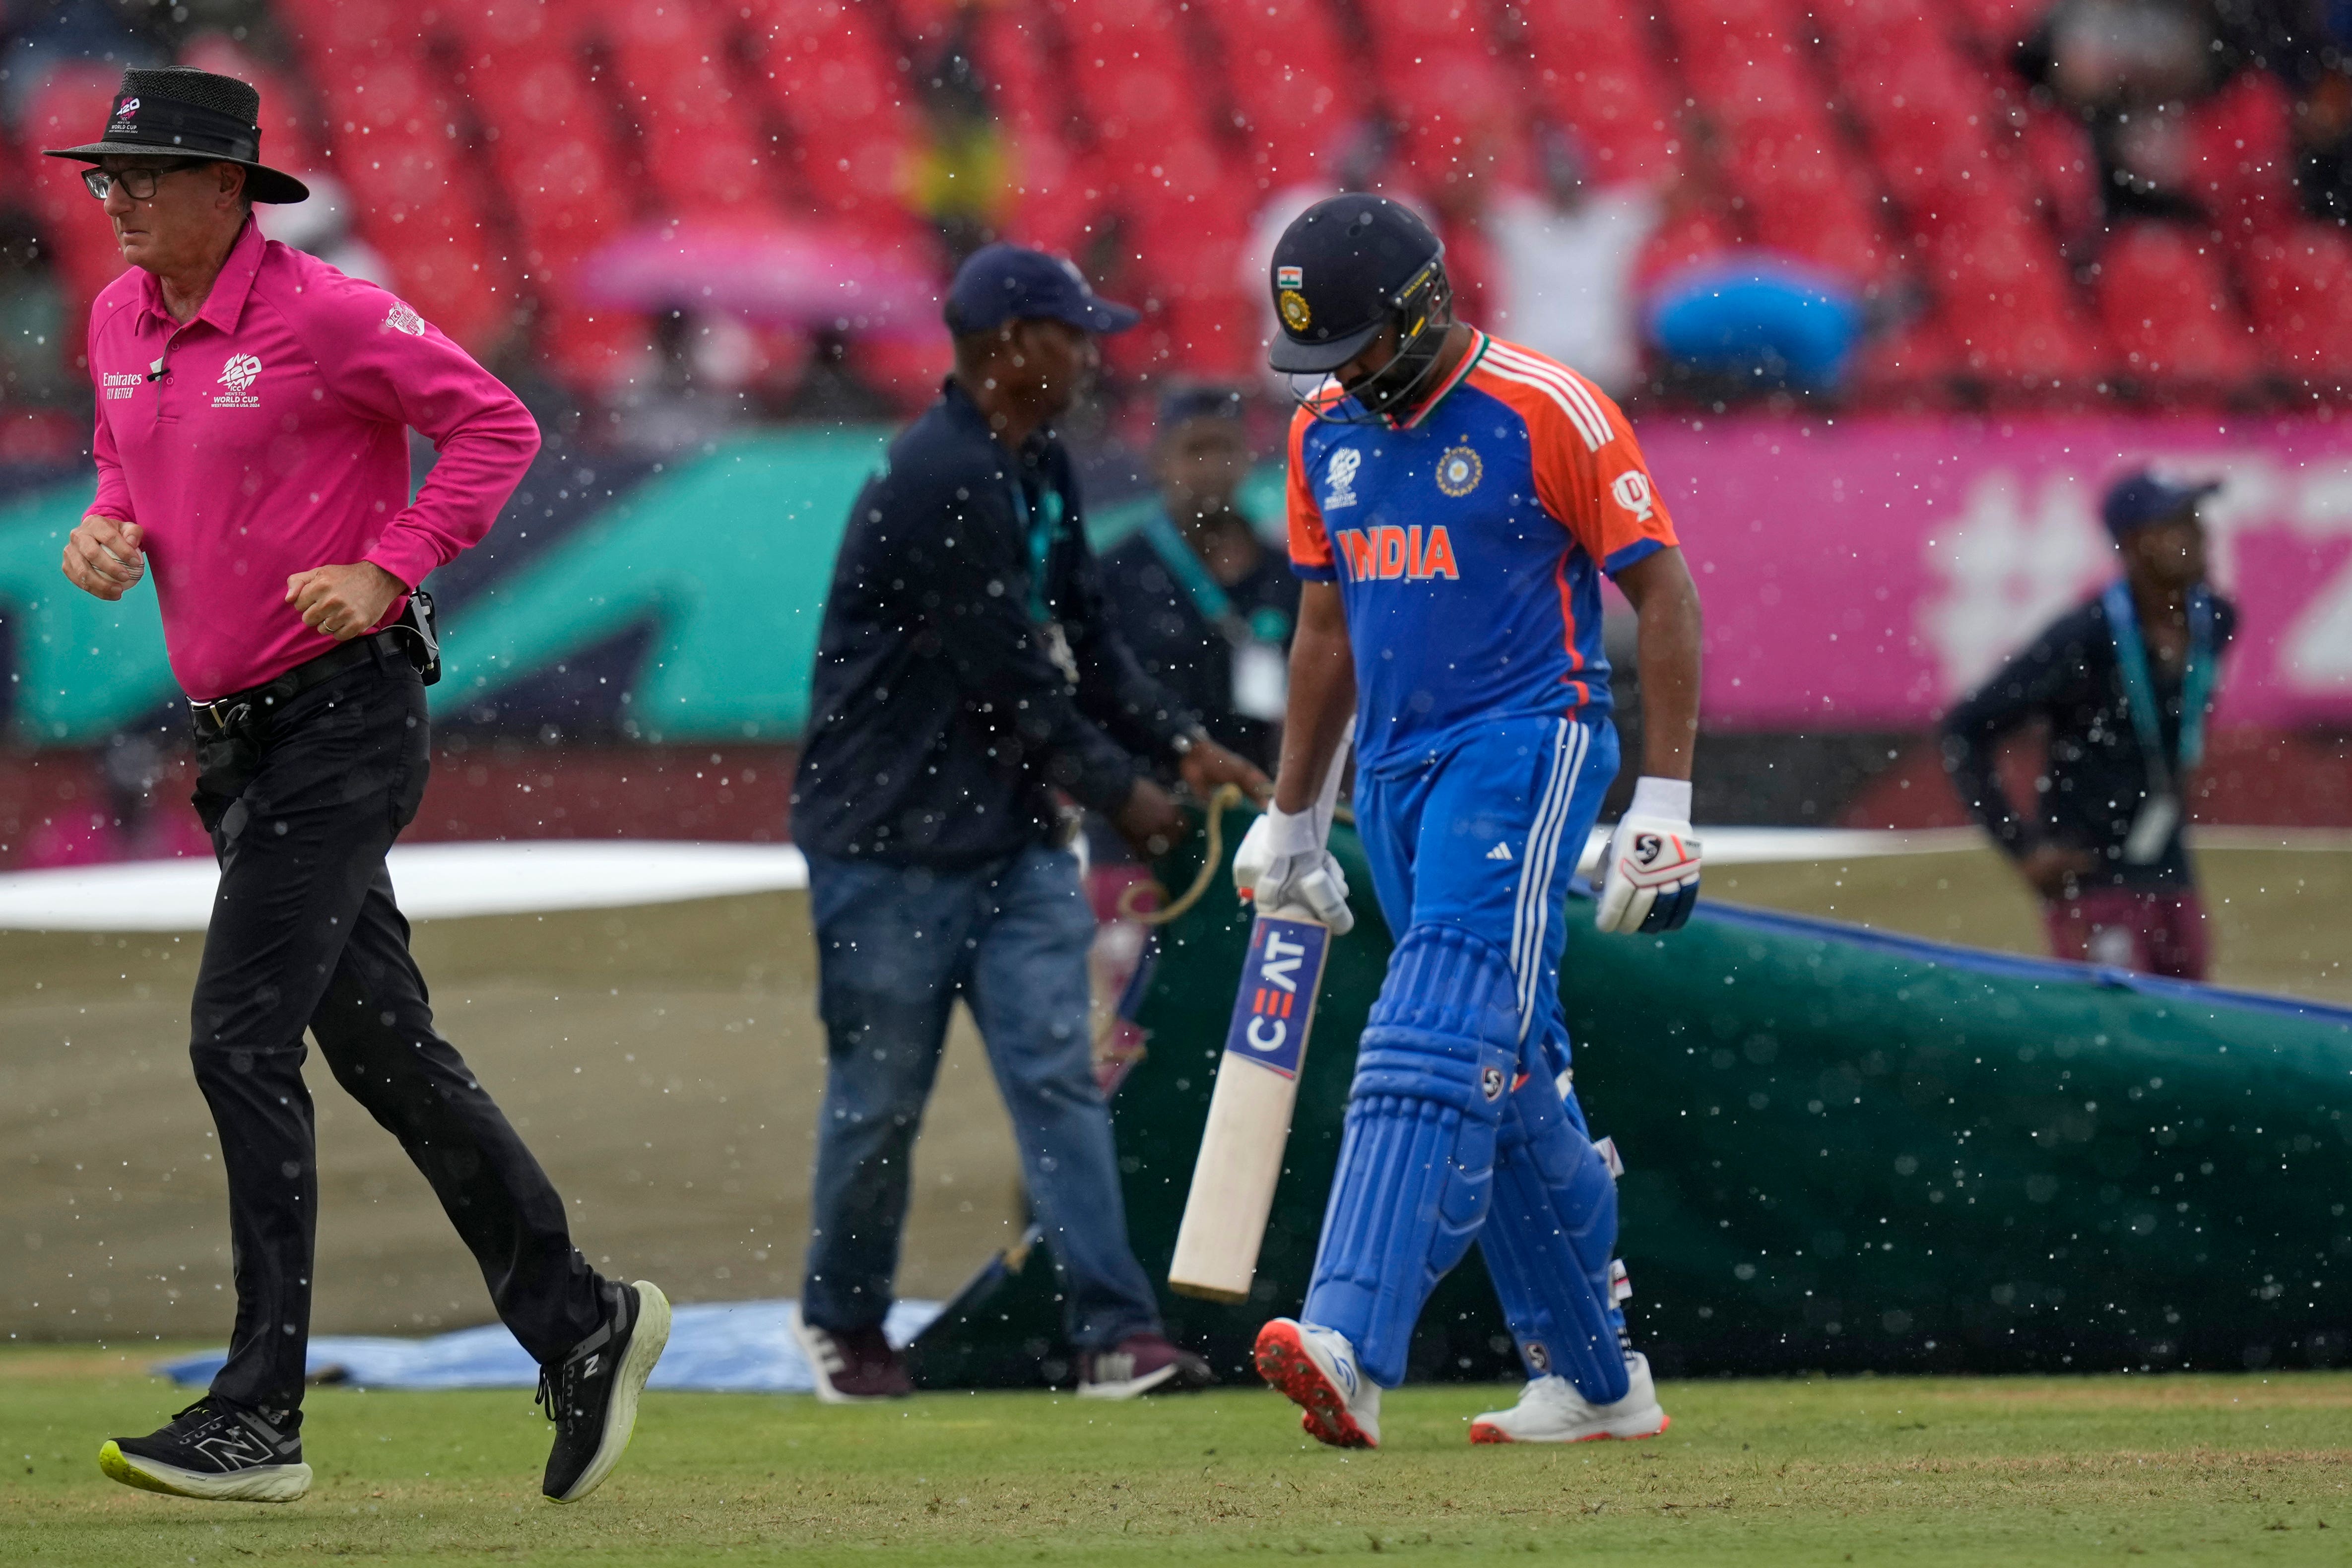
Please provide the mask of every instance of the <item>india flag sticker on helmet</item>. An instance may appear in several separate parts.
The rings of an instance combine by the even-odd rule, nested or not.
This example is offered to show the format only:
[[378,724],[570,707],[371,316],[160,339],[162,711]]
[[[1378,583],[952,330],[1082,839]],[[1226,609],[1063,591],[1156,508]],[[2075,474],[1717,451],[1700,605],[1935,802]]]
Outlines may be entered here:
[[1276,268],[1276,286],[1285,289],[1303,289],[1303,268],[1297,266],[1283,266]]

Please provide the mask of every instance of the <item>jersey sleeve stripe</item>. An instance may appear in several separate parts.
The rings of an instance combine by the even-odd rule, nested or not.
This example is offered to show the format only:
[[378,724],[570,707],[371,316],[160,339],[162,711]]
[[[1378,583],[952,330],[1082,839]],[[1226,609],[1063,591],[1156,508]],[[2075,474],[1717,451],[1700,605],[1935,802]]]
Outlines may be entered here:
[[1542,392],[1571,420],[1590,450],[1598,452],[1611,438],[1604,420],[1596,425],[1592,416],[1571,402],[1565,390],[1559,383],[1522,372],[1515,363],[1490,353],[1483,368],[1499,379]]
[[1505,342],[1496,345],[1499,353],[1517,368],[1557,383],[1571,400],[1586,409],[1600,426],[1606,429],[1610,423],[1592,387],[1579,374],[1565,365],[1527,350]]
[[1493,361],[1556,388],[1567,401],[1581,412],[1577,422],[1590,447],[1597,451],[1613,437],[1610,421],[1591,392],[1568,369],[1497,342],[1489,356]]

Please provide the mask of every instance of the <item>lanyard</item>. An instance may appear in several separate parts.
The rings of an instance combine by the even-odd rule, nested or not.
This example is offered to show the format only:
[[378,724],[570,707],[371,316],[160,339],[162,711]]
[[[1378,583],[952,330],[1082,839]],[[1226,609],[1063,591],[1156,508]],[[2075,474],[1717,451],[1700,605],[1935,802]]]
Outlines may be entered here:
[[1029,614],[1034,623],[1044,624],[1052,619],[1047,586],[1047,571],[1053,548],[1061,535],[1065,507],[1060,492],[1049,485],[1045,491],[1044,503],[1034,517],[1024,489],[1017,474],[1011,477],[1011,488],[1015,512],[1026,534],[1029,563]]
[[1184,540],[1164,510],[1154,508],[1141,526],[1145,537],[1164,566],[1171,572],[1204,620],[1237,646],[1249,641],[1281,644],[1290,632],[1289,618],[1277,609],[1265,605],[1244,619],[1199,556]]
[[1184,541],[1164,510],[1154,509],[1143,523],[1144,535],[1165,567],[1171,573],[1205,620],[1213,625],[1223,625],[1234,612],[1230,599],[1192,547]]
[[2189,645],[2184,675],[2178,762],[2166,756],[2161,736],[2160,713],[2135,605],[2127,582],[2116,581],[2102,596],[2125,689],[2126,707],[2146,757],[2152,780],[2163,786],[2157,793],[2169,793],[2171,773],[2191,771],[2202,759],[2207,712],[2215,687],[2218,663],[2214,643],[2214,616],[2210,594],[2202,584],[2192,590],[2189,601]]

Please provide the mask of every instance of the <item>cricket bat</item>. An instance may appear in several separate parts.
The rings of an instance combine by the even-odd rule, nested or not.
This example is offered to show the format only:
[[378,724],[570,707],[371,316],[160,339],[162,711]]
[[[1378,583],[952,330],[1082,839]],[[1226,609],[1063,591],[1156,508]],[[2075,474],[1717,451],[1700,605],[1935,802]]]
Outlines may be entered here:
[[[1286,1152],[1297,1087],[1332,931],[1301,909],[1260,913],[1255,919],[1169,1276],[1170,1289],[1180,1294],[1231,1304],[1247,1300]],[[1318,808],[1328,822],[1348,753],[1344,741],[1324,780]]]
[[1321,921],[1288,914],[1256,917],[1170,1272],[1170,1288],[1180,1294],[1229,1303],[1246,1301],[1283,1164],[1297,1084],[1332,932]]

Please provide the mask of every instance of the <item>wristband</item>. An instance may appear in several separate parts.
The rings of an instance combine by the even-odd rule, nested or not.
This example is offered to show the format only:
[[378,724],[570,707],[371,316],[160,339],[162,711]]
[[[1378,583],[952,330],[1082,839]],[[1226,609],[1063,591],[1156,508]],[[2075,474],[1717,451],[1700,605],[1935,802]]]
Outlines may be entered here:
[[1269,804],[1264,814],[1265,827],[1265,849],[1275,856],[1291,856],[1309,853],[1322,847],[1325,835],[1318,831],[1317,812],[1313,809],[1293,815]]
[[1624,815],[1628,816],[1643,816],[1685,823],[1690,821],[1692,785],[1688,780],[1675,780],[1645,775],[1638,779],[1634,793]]

